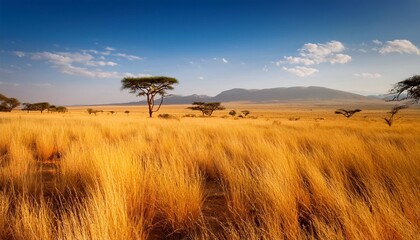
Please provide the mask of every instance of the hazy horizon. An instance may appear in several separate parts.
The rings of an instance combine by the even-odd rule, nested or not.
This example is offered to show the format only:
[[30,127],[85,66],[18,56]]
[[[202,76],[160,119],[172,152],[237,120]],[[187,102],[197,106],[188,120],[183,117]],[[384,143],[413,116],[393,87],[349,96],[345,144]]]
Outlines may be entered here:
[[327,0],[320,2],[307,1],[291,2],[267,1],[149,1],[59,1],[7,1],[0,2],[0,93],[17,98],[22,102],[36,102],[45,101],[61,105],[103,104],[138,101],[142,100],[125,91],[120,91],[120,80],[125,76],[165,75],[177,78],[180,82],[171,93],[184,96],[194,94],[214,96],[223,91],[234,88],[257,89],[299,86],[320,86],[365,95],[385,94],[397,82],[419,73],[420,59],[420,33],[417,29],[420,23],[417,12],[420,7],[420,2],[414,0],[394,1],[362,1],[358,0],[341,2]]

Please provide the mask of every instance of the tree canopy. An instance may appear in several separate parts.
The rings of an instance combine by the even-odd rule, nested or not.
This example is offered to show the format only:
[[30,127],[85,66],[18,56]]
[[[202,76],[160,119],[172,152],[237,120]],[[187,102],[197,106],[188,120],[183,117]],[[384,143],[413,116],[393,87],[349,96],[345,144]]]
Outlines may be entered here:
[[50,105],[48,102],[42,102],[38,103],[24,103],[21,105],[25,106],[21,109],[24,111],[28,111],[26,112],[33,111],[41,111],[39,112],[43,113],[43,111],[49,109]]
[[349,118],[355,114],[355,113],[363,111],[360,109],[349,110],[345,109],[339,109],[335,111],[335,114],[341,114],[347,118]]
[[211,116],[214,111],[219,110],[224,110],[225,108],[226,107],[222,106],[220,102],[193,102],[192,105],[195,105],[187,108],[190,109],[200,111],[202,112],[203,116]]
[[0,111],[11,112],[12,110],[20,105],[20,102],[15,98],[9,98],[2,94],[0,94]]
[[[145,96],[147,101],[149,113],[149,117],[152,117],[153,112],[158,112],[163,102],[164,97],[167,96],[167,91],[174,89],[173,85],[178,84],[178,80],[174,78],[162,76],[153,76],[151,77],[143,77],[139,78],[127,77],[121,80],[122,85],[121,90],[129,90],[129,92],[138,96]],[[155,97],[160,95],[160,102],[157,108],[155,108]]]
[[[420,75],[415,75],[413,76],[408,78],[395,84],[394,88],[390,90],[389,94],[393,94],[395,95],[392,101],[411,100],[415,102],[419,102],[420,100]],[[407,96],[402,96],[405,92]]]

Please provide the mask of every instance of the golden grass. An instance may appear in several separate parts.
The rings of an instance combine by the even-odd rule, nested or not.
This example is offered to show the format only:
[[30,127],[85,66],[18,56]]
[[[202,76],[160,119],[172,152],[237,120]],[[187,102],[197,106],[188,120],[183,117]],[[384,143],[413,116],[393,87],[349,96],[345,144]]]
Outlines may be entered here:
[[[420,114],[418,109],[411,109],[401,113],[402,119],[397,120],[390,129],[381,118],[386,114],[382,109],[362,112],[349,119],[333,114],[334,109],[306,108],[273,110],[269,108],[249,109],[259,119],[244,119],[222,118],[228,111],[216,112],[213,118],[182,118],[188,111],[185,106],[165,107],[160,112],[174,114],[178,119],[147,119],[144,107],[109,107],[99,108],[117,110],[116,116],[105,113],[89,116],[83,107],[70,109],[67,114],[47,114],[15,112],[0,114],[0,239],[275,239],[419,239],[420,232]],[[240,111],[250,106],[227,106]],[[301,118],[297,121],[287,120],[292,116]],[[129,116],[122,113],[127,109],[131,111]]]

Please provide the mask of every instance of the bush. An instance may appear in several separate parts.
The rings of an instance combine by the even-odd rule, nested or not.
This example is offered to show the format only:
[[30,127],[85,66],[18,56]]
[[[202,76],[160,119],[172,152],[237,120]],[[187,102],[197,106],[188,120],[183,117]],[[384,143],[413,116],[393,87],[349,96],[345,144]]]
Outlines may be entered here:
[[197,116],[194,114],[186,114],[182,116],[185,117],[189,117],[193,118]]
[[160,114],[159,113],[158,118],[167,119],[179,119],[175,116],[170,114]]

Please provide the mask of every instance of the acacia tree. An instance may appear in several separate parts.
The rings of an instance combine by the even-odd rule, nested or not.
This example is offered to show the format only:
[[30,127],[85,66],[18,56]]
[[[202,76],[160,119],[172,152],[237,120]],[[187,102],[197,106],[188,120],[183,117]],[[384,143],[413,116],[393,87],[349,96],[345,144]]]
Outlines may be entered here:
[[393,123],[396,119],[394,118],[395,116],[400,110],[408,108],[408,106],[406,105],[397,105],[393,107],[390,112],[387,112],[391,115],[387,118],[385,117],[384,119],[386,123],[387,123],[389,127],[391,127]]
[[341,114],[347,118],[349,118],[355,114],[355,113],[363,111],[360,109],[349,110],[343,109],[339,109],[335,111],[335,114]]
[[56,111],[59,112],[64,113],[68,111],[66,107],[62,106],[58,106],[57,108],[56,106]]
[[248,110],[244,110],[240,112],[245,116],[245,117],[250,114],[250,111]]
[[2,111],[11,112],[12,110],[20,105],[20,102],[15,98],[9,98],[1,94],[0,95],[0,111]]
[[41,113],[42,114],[44,110],[47,110],[50,106],[51,105],[47,102],[39,102],[41,103],[36,103],[34,104],[36,109],[40,111]]
[[49,112],[53,112],[57,111],[57,107],[54,105],[52,105],[48,107],[47,111]]
[[192,105],[195,105],[187,108],[190,109],[200,111],[202,112],[203,116],[211,116],[214,111],[219,110],[224,110],[225,108],[223,105],[222,107],[220,102],[193,102]]
[[[413,100],[417,104],[420,100],[420,75],[415,75],[413,76],[408,78],[395,84],[394,88],[389,91],[389,94],[394,94],[394,98],[390,100],[392,101]],[[401,97],[402,93],[406,93],[406,97]]]
[[[178,80],[174,78],[162,76],[154,76],[152,77],[143,77],[139,78],[127,77],[121,80],[122,85],[121,90],[128,89],[132,93],[138,96],[146,96],[146,99],[148,106],[149,117],[152,118],[153,112],[158,112],[163,102],[164,97],[167,96],[167,90],[172,90],[174,89],[173,85],[178,84]],[[155,98],[157,95],[160,96],[160,100],[159,104],[157,108],[155,108]]]

